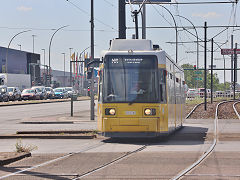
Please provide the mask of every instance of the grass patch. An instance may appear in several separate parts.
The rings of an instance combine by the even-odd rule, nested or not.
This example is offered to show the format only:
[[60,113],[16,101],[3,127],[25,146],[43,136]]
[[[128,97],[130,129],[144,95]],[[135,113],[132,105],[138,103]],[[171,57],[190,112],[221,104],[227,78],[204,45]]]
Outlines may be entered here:
[[21,139],[18,139],[15,145],[16,151],[18,153],[23,153],[21,152],[29,153],[33,151],[38,149],[38,147],[33,145],[26,145],[28,144],[25,145],[23,144]]

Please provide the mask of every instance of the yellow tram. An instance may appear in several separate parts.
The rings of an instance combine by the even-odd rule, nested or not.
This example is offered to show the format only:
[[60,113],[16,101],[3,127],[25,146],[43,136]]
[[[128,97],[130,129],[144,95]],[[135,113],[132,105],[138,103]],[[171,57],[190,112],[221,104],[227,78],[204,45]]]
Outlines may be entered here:
[[184,118],[185,90],[184,72],[166,53],[157,46],[153,46],[151,40],[143,40],[133,39],[129,40],[117,39],[111,42],[111,46],[109,50],[103,52],[102,57],[103,63],[100,67],[99,74],[99,79],[98,106],[97,110],[98,118],[98,130],[102,132],[105,137],[153,137],[168,133],[183,125]]

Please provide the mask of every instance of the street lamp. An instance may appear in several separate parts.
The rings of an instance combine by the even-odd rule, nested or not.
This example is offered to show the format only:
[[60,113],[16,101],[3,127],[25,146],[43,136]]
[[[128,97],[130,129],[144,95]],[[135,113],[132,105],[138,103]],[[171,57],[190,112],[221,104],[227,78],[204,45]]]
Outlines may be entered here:
[[49,73],[48,71],[49,77],[49,86],[51,83],[51,76],[50,72],[51,68],[51,58],[50,60],[51,56],[51,53],[50,53],[52,41],[54,36],[59,30],[64,28],[68,26],[68,25],[64,26],[63,26],[57,29],[53,34],[50,40],[49,47]]
[[65,53],[62,53],[64,58],[64,83],[63,84],[65,88]]
[[32,35],[33,39],[33,55],[34,53],[34,39],[36,36],[37,35]]
[[8,52],[10,45],[14,38],[20,34],[31,31],[32,30],[24,30],[26,31],[22,31],[14,35],[11,39],[8,45],[7,51],[6,54],[6,60],[5,69],[5,73],[9,72],[8,71],[7,67],[8,69]]
[[[40,65],[38,63],[29,63],[29,72],[31,74],[31,66],[33,66],[33,79],[32,82],[31,81],[32,85],[36,85],[36,73],[35,73],[35,70],[37,65]],[[31,77],[32,77],[32,76]],[[31,78],[32,79],[32,78]]]

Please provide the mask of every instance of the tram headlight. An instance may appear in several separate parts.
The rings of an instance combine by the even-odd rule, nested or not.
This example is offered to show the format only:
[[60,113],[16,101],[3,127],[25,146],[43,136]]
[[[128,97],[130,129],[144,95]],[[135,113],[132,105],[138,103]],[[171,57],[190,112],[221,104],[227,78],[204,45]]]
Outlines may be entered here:
[[116,114],[116,110],[113,108],[106,108],[105,111],[105,115],[115,115]]
[[144,114],[148,116],[151,115],[156,115],[156,109],[151,108],[147,108],[144,110]]

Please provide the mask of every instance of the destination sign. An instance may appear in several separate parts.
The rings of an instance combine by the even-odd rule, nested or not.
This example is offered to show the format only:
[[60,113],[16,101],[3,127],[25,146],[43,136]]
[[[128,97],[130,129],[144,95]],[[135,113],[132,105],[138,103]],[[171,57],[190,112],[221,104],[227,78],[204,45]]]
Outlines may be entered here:
[[113,56],[115,57],[109,56],[107,62],[109,68],[152,68],[157,66],[157,64],[156,57],[154,56]]
[[139,64],[144,61],[143,60],[142,58],[114,58],[110,61],[112,61],[112,64],[117,64],[121,61],[122,61],[127,64]]
[[[230,55],[234,54],[234,51],[235,49],[221,49],[221,55]],[[236,49],[236,50],[236,54],[240,54],[240,49]]]

